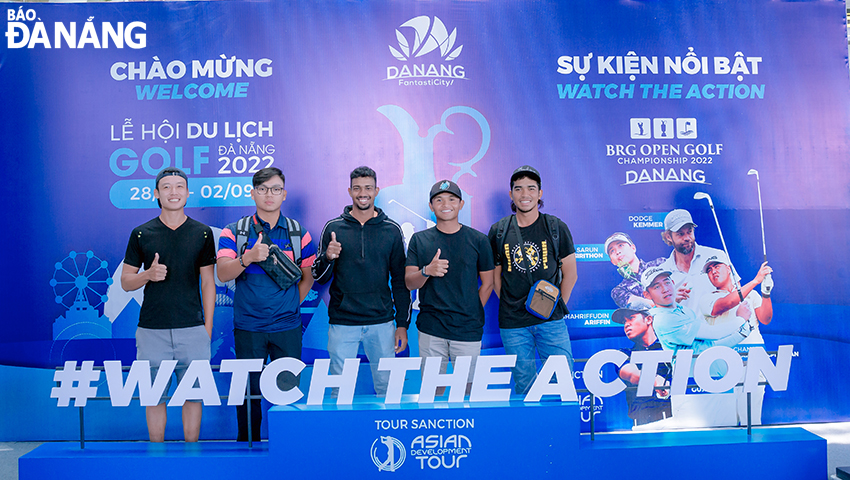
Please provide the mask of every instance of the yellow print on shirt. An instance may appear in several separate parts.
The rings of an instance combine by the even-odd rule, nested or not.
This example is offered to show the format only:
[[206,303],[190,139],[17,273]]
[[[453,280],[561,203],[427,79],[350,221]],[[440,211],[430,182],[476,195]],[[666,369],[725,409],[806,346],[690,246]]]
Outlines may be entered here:
[[[514,247],[511,257],[511,263],[519,272],[526,272],[526,263],[530,266],[529,271],[533,272],[540,266],[541,260],[541,252],[537,245],[531,242],[525,242],[522,246],[522,248],[518,245]],[[545,242],[543,242],[544,251],[545,253]]]

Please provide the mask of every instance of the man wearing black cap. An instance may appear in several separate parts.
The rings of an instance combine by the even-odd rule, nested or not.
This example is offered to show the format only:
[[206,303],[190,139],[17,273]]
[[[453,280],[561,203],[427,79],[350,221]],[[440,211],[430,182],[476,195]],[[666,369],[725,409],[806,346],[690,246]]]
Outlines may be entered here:
[[430,192],[430,208],[436,218],[436,226],[414,234],[409,243],[405,271],[405,283],[409,290],[418,290],[420,311],[416,321],[419,332],[419,349],[421,357],[442,357],[440,373],[445,373],[448,362],[462,356],[472,356],[467,392],[470,388],[476,360],[480,353],[485,318],[483,306],[487,301],[493,288],[493,260],[488,238],[473,228],[460,224],[457,217],[464,204],[460,188],[454,182],[443,180],[434,184]]
[[[179,384],[192,360],[210,360],[210,345],[215,299],[214,267],[215,263],[215,240],[210,228],[186,216],[184,209],[189,194],[185,172],[169,166],[158,173],[154,193],[162,210],[159,216],[133,230],[128,243],[121,278],[122,289],[130,292],[145,286],[145,293],[139,316],[139,324],[136,335],[137,359],[150,361],[153,376],[163,360],[178,360],[176,371]],[[145,407],[150,442],[163,442],[166,423],[166,403],[161,399],[158,405]],[[202,413],[202,403],[188,400],[182,407],[184,438],[190,442],[198,440]]]
[[[618,369],[618,374],[621,379],[629,384],[630,388],[626,389],[626,397],[629,410],[628,415],[633,421],[635,426],[651,423],[672,416],[669,392],[665,390],[655,390],[651,396],[643,397],[638,397],[636,388],[641,374],[641,369],[632,363],[626,363]],[[612,315],[612,321],[624,325],[624,333],[628,339],[634,341],[634,346],[625,353],[630,354],[635,351],[662,350],[662,346],[658,340],[652,325],[653,320],[644,304],[637,304],[616,310]],[[669,385],[672,368],[671,363],[659,364],[656,373],[655,387]]]
[[[492,226],[488,235],[495,260],[494,289],[500,298],[499,317],[500,331],[506,354],[517,354],[516,366],[512,369],[516,393],[524,394],[537,376],[536,354],[544,363],[550,355],[565,355],[572,369],[573,358],[570,341],[564,318],[569,313],[566,305],[577,279],[575,249],[568,226],[556,217],[540,213],[539,208],[543,205],[540,173],[528,165],[516,168],[511,177],[510,188],[511,207],[515,214],[504,218]],[[549,316],[532,313],[526,306],[532,287],[542,280],[552,283],[559,296]]]

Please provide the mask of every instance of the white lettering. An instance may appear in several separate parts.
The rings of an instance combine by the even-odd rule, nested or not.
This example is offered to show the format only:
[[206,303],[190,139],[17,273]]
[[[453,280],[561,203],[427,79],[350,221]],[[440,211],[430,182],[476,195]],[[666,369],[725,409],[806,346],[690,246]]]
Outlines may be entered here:
[[[609,349],[598,352],[589,359],[583,371],[572,373],[564,355],[553,355],[547,360],[523,401],[537,402],[545,395],[557,395],[563,401],[578,401],[573,379],[582,377],[588,390],[597,397],[609,397],[622,392],[626,385],[618,378],[607,383],[602,381],[602,367],[610,363],[619,367],[628,361],[640,367],[637,396],[652,396],[656,373],[660,364],[675,361],[670,389],[672,395],[685,395],[689,378],[692,374],[697,385],[692,391],[715,393],[729,391],[743,377],[745,392],[756,390],[762,373],[775,392],[787,390],[791,361],[795,354],[791,345],[779,346],[775,365],[762,347],[750,347],[746,368],[739,353],[729,347],[717,346],[707,349],[693,362],[693,350],[679,350],[674,360],[670,351],[635,351],[630,358],[618,350]],[[260,385],[264,398],[277,405],[291,404],[305,395],[297,386],[282,392],[277,386],[277,376],[286,371],[298,376],[306,366],[301,360],[282,357],[263,368],[263,359],[228,359],[222,361],[220,372],[232,374],[227,405],[243,405],[250,372],[261,372]],[[121,361],[105,361],[104,366],[112,406],[128,406],[138,385],[141,406],[157,406],[176,365],[176,360],[163,361],[152,383],[150,361],[134,361],[124,381]],[[511,372],[491,370],[514,367],[516,355],[479,356],[476,363],[469,402],[510,400],[510,388],[487,388],[510,385]],[[314,364],[307,405],[321,405],[327,388],[339,388],[337,405],[350,405],[353,401],[360,360],[347,358],[340,375],[329,374],[330,359],[317,359]],[[418,403],[433,403],[437,387],[451,388],[449,402],[461,402],[469,379],[471,357],[458,357],[452,373],[440,374],[440,358],[426,359]],[[199,360],[191,363],[168,405],[180,405],[189,400],[200,400],[206,405],[221,405],[209,360]],[[385,404],[400,404],[406,372],[420,368],[422,358],[381,358],[378,370],[391,372]],[[712,363],[725,362],[727,372],[722,377],[712,378]],[[377,425],[379,429],[407,427]],[[411,428],[418,428],[415,420]]]
[[419,369],[421,364],[421,357],[403,358],[404,357],[394,358],[388,358],[380,358],[378,369],[380,371],[390,371],[385,404],[399,404],[401,401],[406,373],[407,371]]
[[307,405],[322,405],[325,389],[335,387],[339,388],[339,392],[337,400],[337,405],[352,405],[355,386],[358,373],[360,360],[357,358],[345,360],[343,370],[340,375],[333,375],[329,374],[330,359],[315,359],[311,381],[311,387],[308,394]]

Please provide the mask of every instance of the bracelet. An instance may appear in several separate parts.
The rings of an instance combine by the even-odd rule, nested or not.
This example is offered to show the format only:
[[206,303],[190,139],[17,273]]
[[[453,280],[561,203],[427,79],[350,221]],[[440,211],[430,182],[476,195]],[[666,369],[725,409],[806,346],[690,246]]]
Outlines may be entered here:
[[425,268],[427,268],[423,266],[420,271],[421,275],[427,278],[427,277],[431,277],[425,272]]
[[239,256],[238,259],[239,262],[242,267],[243,268],[247,268],[245,264],[243,262],[242,256]]

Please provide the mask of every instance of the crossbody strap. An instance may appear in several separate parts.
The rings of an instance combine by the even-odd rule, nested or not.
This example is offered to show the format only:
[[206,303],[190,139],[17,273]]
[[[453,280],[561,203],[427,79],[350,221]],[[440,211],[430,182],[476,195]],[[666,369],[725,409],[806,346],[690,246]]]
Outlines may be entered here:
[[519,239],[519,248],[521,253],[527,264],[525,268],[528,280],[530,285],[534,284],[530,271],[531,269],[531,261],[530,257],[526,255],[523,237],[522,237],[519,225],[515,215],[512,215],[510,220],[509,227],[515,224],[516,228],[516,232]]
[[[300,268],[301,244],[300,225],[295,222],[298,229],[297,242],[298,248],[296,257],[295,240],[290,229],[291,225],[289,222],[291,220],[287,218],[288,233],[292,247],[294,259],[290,259],[283,251],[283,256],[285,260],[293,264],[298,268]],[[263,228],[256,219],[251,217],[254,220],[253,225],[254,230],[259,238],[260,233],[264,233]],[[266,234],[263,242],[271,247],[273,246],[279,248],[271,239],[270,235]]]

